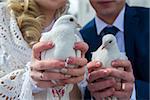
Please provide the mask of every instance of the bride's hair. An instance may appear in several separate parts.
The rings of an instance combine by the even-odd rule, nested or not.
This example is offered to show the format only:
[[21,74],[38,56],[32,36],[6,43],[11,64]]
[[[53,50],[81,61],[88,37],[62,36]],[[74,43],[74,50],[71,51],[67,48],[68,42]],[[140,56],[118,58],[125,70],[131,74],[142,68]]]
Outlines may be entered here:
[[[40,8],[39,7],[34,0],[8,0],[8,7],[13,10],[14,13],[16,17],[17,22],[21,32],[22,32],[22,35],[24,39],[29,45],[31,47],[36,43],[38,42],[41,36],[41,33],[43,29],[44,28],[42,23],[44,23],[45,19],[44,15],[40,12]],[[69,2],[67,0],[67,4],[63,7],[57,10],[55,16],[56,19],[66,12],[67,11],[69,6]]]

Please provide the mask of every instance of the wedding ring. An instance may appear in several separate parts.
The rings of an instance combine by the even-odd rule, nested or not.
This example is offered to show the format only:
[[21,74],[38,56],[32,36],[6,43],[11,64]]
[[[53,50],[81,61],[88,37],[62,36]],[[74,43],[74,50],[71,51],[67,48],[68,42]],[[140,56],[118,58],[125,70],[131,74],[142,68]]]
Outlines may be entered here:
[[68,57],[65,61],[65,67],[69,66],[68,65],[69,58]]
[[71,75],[65,75],[66,78],[71,78]]
[[125,88],[125,83],[122,83],[121,86],[121,88],[124,92]]
[[88,73],[88,69],[86,65],[83,67],[85,68],[84,79],[84,80],[88,81],[89,79]]
[[65,68],[63,68],[59,71],[63,74],[66,74],[68,70]]

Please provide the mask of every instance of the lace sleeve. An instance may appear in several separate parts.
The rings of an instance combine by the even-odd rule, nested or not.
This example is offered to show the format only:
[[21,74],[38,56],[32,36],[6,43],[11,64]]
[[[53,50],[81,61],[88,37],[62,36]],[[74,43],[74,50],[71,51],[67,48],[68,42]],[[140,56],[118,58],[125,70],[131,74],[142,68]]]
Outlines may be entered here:
[[[30,60],[31,50],[26,44],[26,43],[23,39],[20,32],[15,19],[14,16],[10,16],[9,10],[7,8],[5,3],[0,3],[0,100],[30,100],[32,99],[32,90],[30,88],[29,78],[28,71],[25,70],[25,66],[28,61]],[[23,91],[31,90],[31,91],[26,93]],[[31,98],[31,99],[27,99],[27,98]],[[27,96],[25,97],[26,94]],[[29,84],[26,84],[27,83]],[[25,89],[26,88],[28,89]]]
[[5,100],[10,99],[14,100],[13,99],[15,100],[19,98],[21,90],[22,84],[23,83],[22,76],[24,72],[24,70],[17,70],[15,71],[10,73],[1,78],[0,79],[0,100]]

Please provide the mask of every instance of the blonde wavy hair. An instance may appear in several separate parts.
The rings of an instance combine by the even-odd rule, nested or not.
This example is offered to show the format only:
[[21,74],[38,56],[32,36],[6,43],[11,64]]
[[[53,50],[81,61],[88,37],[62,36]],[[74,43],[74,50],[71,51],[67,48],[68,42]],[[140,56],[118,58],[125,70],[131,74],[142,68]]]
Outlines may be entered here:
[[[8,2],[8,9],[9,7],[12,11],[13,9],[14,14],[15,14],[18,25],[22,33],[24,40],[28,43],[31,48],[32,48],[33,45],[38,42],[41,36],[41,33],[44,27],[42,23],[44,23],[45,19],[44,15],[40,12],[40,8],[39,7],[35,2],[34,0],[10,0],[6,1]],[[67,0],[67,4],[63,7],[57,10],[55,16],[56,19],[66,12],[68,10],[69,6],[69,1]]]

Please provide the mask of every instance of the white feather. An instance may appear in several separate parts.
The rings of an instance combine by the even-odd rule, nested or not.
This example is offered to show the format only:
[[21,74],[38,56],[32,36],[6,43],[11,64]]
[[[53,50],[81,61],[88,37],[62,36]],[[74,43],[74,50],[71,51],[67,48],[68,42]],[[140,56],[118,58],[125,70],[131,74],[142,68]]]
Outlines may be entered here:
[[[70,15],[65,15],[61,17],[54,23],[54,25],[51,30],[51,31],[44,33],[41,38],[40,41],[51,41],[53,42],[55,46],[51,49],[44,51],[41,55],[41,59],[54,59],[65,60],[69,57],[72,57],[81,56],[81,53],[79,51],[75,51],[73,47],[75,42],[81,41],[81,40],[77,34],[80,32],[76,29],[79,28],[79,24],[77,22],[76,18],[74,16]],[[73,84],[67,84],[69,85],[65,85],[65,87],[62,87],[50,88],[50,92],[53,89],[57,90],[64,89],[65,93],[64,96],[57,95],[59,96],[53,97],[52,92],[51,95],[49,91],[48,96],[49,94],[48,99],[51,100],[58,100],[56,99],[63,100],[69,100],[69,93],[72,89],[73,88]],[[52,71],[59,72],[60,72],[60,70],[54,70]],[[54,83],[59,80],[53,80]],[[73,65],[72,67],[74,67]]]
[[[101,61],[102,63],[102,67],[111,67],[111,63],[113,60],[122,59],[127,59],[127,55],[126,57],[125,53],[121,53],[118,47],[115,36],[111,34],[109,34],[105,35],[102,39],[102,44],[94,53],[93,51],[92,57],[92,61]],[[116,97],[112,97],[111,100],[117,100],[117,99]],[[125,69],[119,68],[119,70],[123,70]],[[118,81],[120,81],[120,79],[115,79]]]

